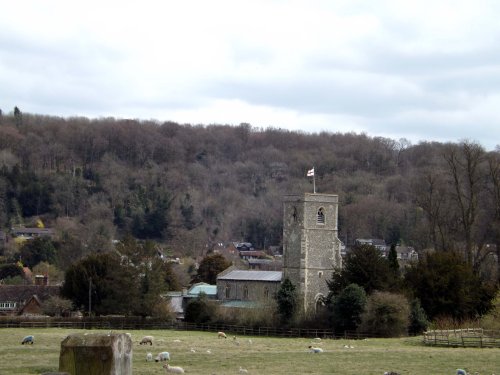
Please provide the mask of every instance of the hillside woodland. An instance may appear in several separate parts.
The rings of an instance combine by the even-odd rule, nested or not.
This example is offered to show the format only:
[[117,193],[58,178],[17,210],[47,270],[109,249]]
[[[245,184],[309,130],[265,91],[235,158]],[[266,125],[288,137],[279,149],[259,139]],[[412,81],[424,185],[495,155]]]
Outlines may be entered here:
[[[429,250],[459,253],[484,280],[498,282],[500,271],[493,255],[500,256],[500,148],[489,152],[474,141],[466,140],[456,143],[423,142],[412,144],[404,139],[396,140],[363,134],[326,132],[312,134],[273,128],[260,129],[244,123],[237,126],[212,124],[202,125],[108,118],[91,119],[82,117],[66,118],[22,113],[16,106],[13,112],[0,114],[0,227],[6,234],[14,225],[34,226],[39,219],[56,234],[50,260],[42,256],[34,261],[48,261],[64,271],[89,254],[109,251],[116,241],[131,236],[139,241],[151,241],[168,256],[200,260],[218,244],[233,241],[251,242],[257,250],[282,245],[282,196],[313,191],[312,178],[306,176],[307,169],[315,168],[316,192],[339,194],[339,237],[348,248],[358,238],[383,238],[387,243],[411,246],[421,254]],[[7,242],[0,251],[4,262],[19,259],[19,249]]]

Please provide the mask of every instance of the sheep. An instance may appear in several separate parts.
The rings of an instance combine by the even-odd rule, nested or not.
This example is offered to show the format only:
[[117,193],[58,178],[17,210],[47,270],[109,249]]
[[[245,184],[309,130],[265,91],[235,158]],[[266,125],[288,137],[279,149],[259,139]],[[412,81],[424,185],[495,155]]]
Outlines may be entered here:
[[164,351],[166,352],[160,352],[155,358],[155,362],[163,361],[167,361],[170,360],[170,356],[169,352],[168,352]]
[[218,336],[219,340],[221,338],[227,339],[227,337],[225,333],[221,331],[218,332]]
[[34,344],[34,337],[33,335],[29,335],[24,337],[21,343],[22,345],[27,344],[32,344],[30,345]]
[[145,344],[144,345],[149,343],[152,347],[153,343],[153,339],[154,340],[153,336],[144,336],[139,343],[141,345]]
[[243,368],[240,366],[239,369],[239,373],[242,374],[248,374],[248,370]]
[[152,353],[148,352],[146,356],[146,360],[147,362],[151,362],[153,360]]
[[166,371],[167,372],[179,374],[184,374],[184,370],[182,367],[176,366],[171,366],[167,363],[168,364],[163,365],[163,369],[164,367]]
[[309,346],[310,352],[313,353],[322,353],[323,351],[323,349],[322,348]]
[[469,375],[467,371],[463,369],[457,369],[456,371],[456,375]]
[[321,338],[317,337],[313,339],[315,342],[320,342],[323,340]]

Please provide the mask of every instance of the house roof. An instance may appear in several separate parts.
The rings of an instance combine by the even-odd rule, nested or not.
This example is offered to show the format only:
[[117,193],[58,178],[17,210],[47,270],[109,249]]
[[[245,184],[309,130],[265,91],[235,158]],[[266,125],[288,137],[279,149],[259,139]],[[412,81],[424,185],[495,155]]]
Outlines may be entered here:
[[41,228],[17,227],[13,227],[11,232],[15,235],[33,235],[42,236],[40,235],[52,236],[54,231],[50,228]]
[[238,280],[259,281],[280,282],[282,278],[282,271],[264,271],[242,270],[232,270],[226,274],[218,277],[218,280]]
[[195,284],[189,289],[188,294],[191,295],[199,295],[200,293],[204,293],[207,295],[217,295],[217,287],[216,285],[212,285],[205,283],[199,283]]
[[0,285],[0,301],[19,302],[23,302],[29,300],[32,296],[36,295],[40,301],[43,301],[49,297],[55,295],[59,295],[60,291],[60,286],[29,285]]

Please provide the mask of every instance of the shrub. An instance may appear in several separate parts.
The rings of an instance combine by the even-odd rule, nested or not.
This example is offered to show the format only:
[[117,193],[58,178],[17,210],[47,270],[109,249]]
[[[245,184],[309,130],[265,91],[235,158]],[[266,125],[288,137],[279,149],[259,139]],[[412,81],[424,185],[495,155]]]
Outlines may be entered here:
[[206,296],[202,292],[197,298],[192,300],[186,305],[185,314],[185,321],[193,323],[207,323],[212,321],[216,317],[217,313],[217,306],[214,301],[209,301]]
[[409,306],[408,302],[404,296],[387,292],[374,292],[368,299],[366,311],[362,316],[362,322],[360,328],[363,332],[368,332],[377,336],[386,337],[396,337],[406,335],[409,321]]
[[423,333],[427,328],[429,324],[425,311],[422,307],[418,299],[414,299],[410,305],[410,313],[408,331],[409,335],[417,335]]
[[491,311],[481,319],[481,325],[484,329],[499,330],[500,330],[500,291],[498,292],[497,292],[496,296],[493,302],[493,307]]

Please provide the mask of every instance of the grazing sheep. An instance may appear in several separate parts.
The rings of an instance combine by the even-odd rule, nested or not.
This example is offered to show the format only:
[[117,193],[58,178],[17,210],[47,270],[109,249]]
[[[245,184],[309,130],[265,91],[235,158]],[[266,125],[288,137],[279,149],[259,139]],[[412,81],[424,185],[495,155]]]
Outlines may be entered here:
[[34,344],[34,337],[33,335],[29,335],[24,337],[21,343],[22,345],[27,344]]
[[147,362],[151,362],[153,360],[152,353],[148,352],[146,356],[146,360]]
[[167,351],[163,352],[160,352],[155,358],[155,362],[164,361],[170,360],[170,356],[169,352],[165,352]]
[[456,375],[469,375],[467,371],[463,369],[457,369],[456,371]]
[[221,331],[219,331],[218,334],[218,338],[222,338],[227,339],[227,337],[225,333]]
[[190,351],[192,353],[196,353],[196,350],[193,348],[191,348]]
[[323,351],[323,349],[322,348],[309,346],[310,352],[313,353],[322,353]]
[[253,341],[250,339],[248,339],[248,344],[251,345],[253,344]]
[[321,338],[317,337],[313,339],[313,340],[317,342],[321,342],[322,341]]
[[182,367],[176,366],[171,366],[167,363],[168,364],[163,365],[163,368],[165,368],[167,372],[179,374],[184,374],[184,370]]
[[242,374],[248,374],[248,370],[243,368],[240,366],[239,369],[239,373]]
[[152,347],[153,343],[153,339],[154,340],[153,336],[144,336],[141,340],[139,344],[141,345],[145,344],[144,345],[149,343]]

